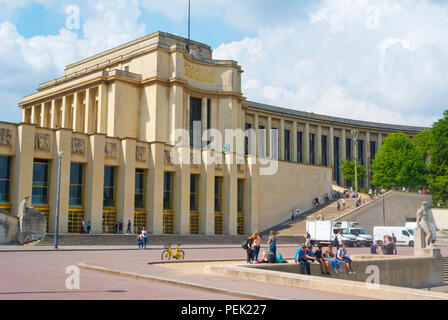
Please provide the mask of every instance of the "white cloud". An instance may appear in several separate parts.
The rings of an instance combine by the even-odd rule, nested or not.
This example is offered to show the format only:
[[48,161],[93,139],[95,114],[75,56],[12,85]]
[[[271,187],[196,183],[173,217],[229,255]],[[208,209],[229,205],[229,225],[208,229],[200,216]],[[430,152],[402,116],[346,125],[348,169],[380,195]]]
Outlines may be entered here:
[[[236,59],[244,69],[243,80],[244,95],[251,100],[318,113],[357,119],[391,123],[430,126],[434,120],[440,117],[448,105],[448,42],[446,36],[448,6],[424,0],[393,1],[383,0],[326,0],[305,18],[294,21],[278,22],[273,26],[261,28],[255,37],[219,46],[215,52],[215,57]],[[260,44],[257,52],[251,43]],[[253,85],[254,78],[259,80],[257,87]]]

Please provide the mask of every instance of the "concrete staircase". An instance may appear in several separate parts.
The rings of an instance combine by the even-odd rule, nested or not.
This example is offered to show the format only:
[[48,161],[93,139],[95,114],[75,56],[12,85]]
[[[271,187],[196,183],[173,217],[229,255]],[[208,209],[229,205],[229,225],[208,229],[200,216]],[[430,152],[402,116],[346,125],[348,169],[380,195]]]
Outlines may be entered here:
[[444,276],[445,284],[447,284],[448,286],[448,258],[444,258],[443,263]]
[[[340,211],[337,208],[337,201],[331,202],[329,205],[325,205],[314,209],[304,214],[298,219],[294,221],[289,221],[281,224],[271,229],[276,231],[279,237],[290,236],[305,236],[306,232],[306,221],[314,221],[317,219],[319,219],[321,211],[324,216],[324,220],[336,220],[340,217],[347,214],[356,209],[356,203],[357,199],[346,199],[346,205],[344,210],[342,207],[342,198],[340,201],[341,207]],[[371,202],[367,195],[362,197],[366,204]]]

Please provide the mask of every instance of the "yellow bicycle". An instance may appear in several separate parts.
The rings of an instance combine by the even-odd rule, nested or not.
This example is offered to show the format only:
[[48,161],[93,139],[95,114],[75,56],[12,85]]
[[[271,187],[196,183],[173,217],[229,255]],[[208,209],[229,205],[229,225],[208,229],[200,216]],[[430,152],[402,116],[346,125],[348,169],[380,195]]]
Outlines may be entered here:
[[172,258],[178,260],[183,260],[185,255],[184,251],[180,249],[181,244],[178,244],[174,254],[171,247],[171,244],[167,246],[165,246],[165,250],[162,253],[161,257],[162,261],[166,260],[170,260]]

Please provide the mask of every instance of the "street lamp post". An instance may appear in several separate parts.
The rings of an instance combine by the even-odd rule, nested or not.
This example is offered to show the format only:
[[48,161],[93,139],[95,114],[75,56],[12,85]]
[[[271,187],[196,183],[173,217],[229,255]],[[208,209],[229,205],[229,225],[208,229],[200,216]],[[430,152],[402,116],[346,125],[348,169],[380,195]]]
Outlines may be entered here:
[[55,225],[54,242],[54,249],[58,249],[59,226],[60,205],[60,201],[61,177],[61,167],[62,159],[64,155],[64,152],[59,152],[58,155],[58,169],[57,190],[57,200]]
[[359,130],[355,129],[354,128],[351,132],[353,136],[354,147],[355,155],[355,189],[356,195],[358,192],[358,180],[357,173],[358,155],[358,149],[357,144],[358,146],[358,140]]

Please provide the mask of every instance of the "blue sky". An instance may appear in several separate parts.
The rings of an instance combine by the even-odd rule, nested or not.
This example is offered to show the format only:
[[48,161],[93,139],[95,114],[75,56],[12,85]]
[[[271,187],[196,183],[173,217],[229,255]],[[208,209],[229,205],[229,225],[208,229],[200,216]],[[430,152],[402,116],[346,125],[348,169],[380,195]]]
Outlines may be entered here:
[[[448,43],[448,0],[285,0],[281,1],[263,0],[192,0],[192,39],[212,45],[215,58],[237,60],[243,69],[243,94],[251,100],[301,110],[349,118],[390,123],[429,126],[440,117],[448,106]],[[21,122],[21,113],[17,106],[22,97],[34,92],[39,84],[61,76],[65,65],[158,30],[187,37],[187,0],[99,0],[94,2],[85,0],[0,0],[0,69],[0,121]],[[74,4],[79,10],[80,24],[78,29],[69,28],[66,23],[70,16],[65,9]]]

